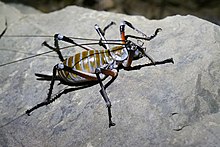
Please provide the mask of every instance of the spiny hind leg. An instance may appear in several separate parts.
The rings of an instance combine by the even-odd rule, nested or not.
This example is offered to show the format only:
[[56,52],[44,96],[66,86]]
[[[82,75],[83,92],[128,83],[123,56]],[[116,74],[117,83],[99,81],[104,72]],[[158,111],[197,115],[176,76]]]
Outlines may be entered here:
[[[56,95],[53,99],[51,96],[52,96],[52,93],[55,81],[57,77],[56,76],[57,71],[60,70],[65,71],[63,72],[68,72],[73,73],[89,80],[96,80],[96,76],[87,75],[78,70],[76,70],[63,64],[64,63],[60,63],[56,65],[55,65],[53,69],[53,74],[51,80],[49,91],[47,97],[48,98],[44,101],[36,105],[30,109],[29,108],[26,112],[27,115],[30,115],[31,112],[41,107],[49,104],[56,100],[59,96]],[[67,90],[62,93],[66,93],[69,91]],[[39,75],[41,78],[42,76],[42,75],[36,74]],[[88,86],[90,85],[85,85],[85,87]],[[45,77],[43,74],[43,79]]]
[[58,64],[54,66],[53,71],[53,76],[52,76],[49,90],[48,95],[46,100],[36,105],[30,109],[29,108],[26,112],[27,115],[30,115],[31,112],[41,107],[49,104],[53,102],[55,100],[51,100],[51,97],[52,93],[55,80],[56,76],[56,71],[60,68],[59,65],[60,64]]

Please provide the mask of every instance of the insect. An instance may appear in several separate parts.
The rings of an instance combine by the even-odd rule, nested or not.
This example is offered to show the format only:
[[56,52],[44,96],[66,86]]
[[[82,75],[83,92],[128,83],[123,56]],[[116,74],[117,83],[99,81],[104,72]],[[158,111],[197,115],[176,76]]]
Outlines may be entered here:
[[[69,37],[64,36],[60,34],[54,34],[54,46],[49,45],[46,41],[42,44],[57,53],[61,62],[55,65],[53,68],[52,76],[43,74],[35,74],[39,80],[46,80],[50,81],[50,85],[46,100],[42,102],[27,110],[26,113],[28,115],[35,110],[43,106],[47,105],[51,103],[55,100],[52,96],[54,84],[57,79],[60,83],[71,86],[80,86],[92,84],[99,84],[101,89],[100,90],[101,95],[106,103],[108,114],[109,127],[115,126],[115,124],[112,120],[111,106],[111,102],[106,92],[107,87],[112,84],[117,77],[120,69],[129,70],[136,70],[148,65],[153,65],[169,63],[174,63],[173,58],[169,58],[165,60],[161,61],[156,61],[150,56],[146,53],[146,49],[143,45],[143,41],[149,41],[156,37],[161,28],[156,29],[153,35],[149,36],[145,35],[143,32],[136,28],[128,21],[123,21],[120,25],[120,32],[121,38],[120,43],[112,43],[114,44],[119,44],[110,48],[111,42],[105,38],[105,32],[110,26],[116,24],[112,22],[108,25],[102,30],[96,23],[95,29],[100,37],[99,44],[103,48],[100,50],[94,49],[88,46],[76,43],[74,40]],[[84,51],[78,53],[65,59],[61,52],[61,48],[59,46],[59,41],[62,41],[81,47]],[[147,57],[151,62],[150,64],[140,65],[132,67],[132,61],[140,59],[143,57]],[[129,27],[141,35],[142,36],[126,35],[125,32],[125,26]],[[106,84],[102,84],[104,80],[108,79],[107,77],[112,77]],[[128,39],[130,38],[137,41],[137,43]],[[5,33],[4,31],[1,36]]]

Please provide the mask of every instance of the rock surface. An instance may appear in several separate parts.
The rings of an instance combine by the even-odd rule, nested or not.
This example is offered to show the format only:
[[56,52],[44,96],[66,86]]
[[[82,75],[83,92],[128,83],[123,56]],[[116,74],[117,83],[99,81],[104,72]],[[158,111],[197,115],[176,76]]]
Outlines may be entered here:
[[[70,36],[90,38],[99,38],[94,29],[96,23],[103,27],[111,21],[115,21],[117,25],[109,29],[106,34],[107,39],[119,39],[119,25],[122,19],[129,21],[149,35],[153,33],[155,29],[159,27],[163,29],[155,39],[146,43],[148,52],[156,60],[161,60],[171,57],[175,59],[175,65],[170,64],[146,67],[136,71],[120,71],[117,80],[106,90],[112,102],[113,119],[117,126],[109,129],[105,104],[99,92],[99,85],[84,89],[64,94],[52,104],[34,111],[31,116],[22,115],[25,111],[46,98],[49,86],[49,82],[36,81],[34,73],[52,73],[52,67],[60,62],[55,53],[48,54],[0,67],[0,138],[0,145],[4,147],[11,146],[33,146],[37,147],[50,146],[130,146],[220,146],[220,140],[220,56],[220,27],[211,23],[193,16],[174,16],[159,20],[149,20],[140,16],[128,16],[120,14],[101,12],[75,7],[68,7],[59,11],[47,14],[36,13],[24,14],[13,7],[0,3],[0,29],[3,30],[6,16],[8,24],[8,29],[5,35],[0,41],[0,64],[5,63],[48,51],[47,47],[42,47],[41,43],[46,40],[52,45],[53,37],[8,37],[12,35],[52,35],[58,32]],[[72,55],[79,51],[79,47],[64,51],[64,55]],[[56,83],[54,89],[55,94],[67,86]],[[134,64],[144,64],[150,61],[146,59],[141,59]],[[127,29],[127,34],[132,34],[133,30]]]

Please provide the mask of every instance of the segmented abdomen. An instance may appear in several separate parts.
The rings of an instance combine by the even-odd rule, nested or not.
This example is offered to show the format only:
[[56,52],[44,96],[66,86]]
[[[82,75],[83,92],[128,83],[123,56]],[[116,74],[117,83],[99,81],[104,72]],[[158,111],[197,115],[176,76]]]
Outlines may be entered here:
[[[113,60],[109,52],[109,50],[91,50],[87,51],[84,51],[80,53],[78,53],[73,56],[68,57],[63,63],[65,65],[75,69],[86,73],[90,73],[94,74],[96,68],[101,67],[105,64],[108,64],[113,62]],[[59,77],[60,77],[66,81],[71,83],[87,81],[87,79],[81,77],[75,74],[67,72],[68,71],[59,70],[58,73]]]

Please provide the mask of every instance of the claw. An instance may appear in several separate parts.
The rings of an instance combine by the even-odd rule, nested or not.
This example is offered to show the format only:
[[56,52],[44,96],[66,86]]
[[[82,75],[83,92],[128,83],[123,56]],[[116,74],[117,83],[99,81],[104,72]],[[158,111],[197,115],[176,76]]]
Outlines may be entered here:
[[174,64],[174,62],[173,58],[169,58],[169,59],[164,60],[164,63],[170,63]]
[[115,126],[116,124],[112,122],[109,123],[109,129],[111,126]]
[[170,62],[174,64],[174,62],[173,58],[170,58]]
[[25,112],[29,117],[30,115],[30,110],[28,110]]

